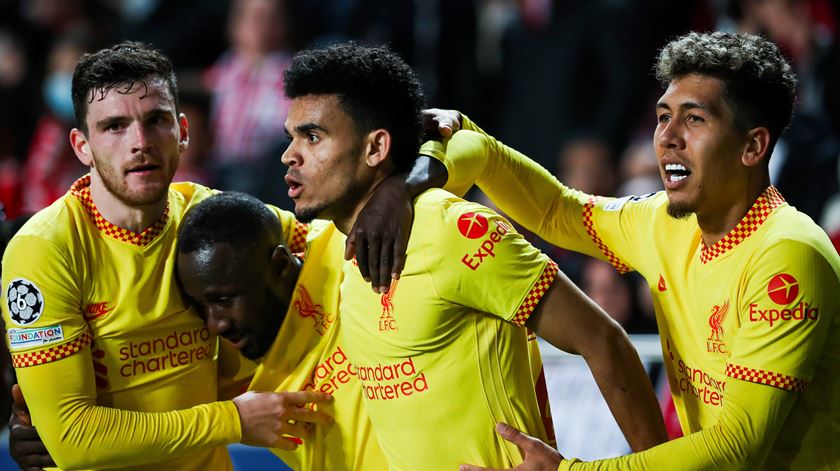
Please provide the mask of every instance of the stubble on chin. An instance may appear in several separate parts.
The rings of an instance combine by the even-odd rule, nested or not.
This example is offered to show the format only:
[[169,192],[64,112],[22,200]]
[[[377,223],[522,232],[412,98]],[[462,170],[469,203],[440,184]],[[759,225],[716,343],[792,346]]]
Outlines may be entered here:
[[695,211],[687,205],[679,203],[675,203],[669,202],[667,206],[667,214],[671,217],[678,220],[687,218],[692,215]]

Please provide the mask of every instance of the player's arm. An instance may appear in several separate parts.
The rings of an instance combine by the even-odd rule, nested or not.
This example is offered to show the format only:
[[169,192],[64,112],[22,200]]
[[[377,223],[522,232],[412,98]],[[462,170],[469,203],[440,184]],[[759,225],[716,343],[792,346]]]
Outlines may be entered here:
[[657,399],[649,379],[637,353],[624,330],[566,277],[563,273],[559,272],[525,325],[556,347],[567,352],[581,355],[589,367],[598,386],[618,424],[632,449],[636,451],[644,450],[667,440],[667,435]]
[[[41,438],[55,461],[62,469],[103,468],[142,464],[175,454],[239,441],[266,446],[291,443],[280,438],[281,432],[299,436],[308,434],[306,424],[288,424],[289,420],[326,423],[328,417],[297,407],[298,403],[327,400],[323,396],[306,393],[247,393],[231,401],[217,402],[177,411],[151,413],[115,409],[98,405],[91,345],[91,335],[76,306],[80,304],[74,277],[64,254],[52,244],[37,237],[18,237],[11,242],[4,255],[3,270],[3,287],[19,287],[15,301],[6,295],[2,306],[5,324],[20,326],[22,311],[27,317],[25,325],[15,333],[9,331],[11,352],[19,383]],[[37,329],[48,329],[59,334],[44,344],[31,349],[25,345],[37,333]]]
[[[576,459],[561,460],[559,467],[552,465],[558,457],[557,452],[534,439],[516,431],[504,430],[503,437],[524,449],[527,469],[543,471],[626,471],[646,469],[661,471],[725,471],[761,469],[767,453],[799,394],[767,386],[731,379],[727,384],[722,410],[717,423],[707,428],[640,452],[616,458],[583,463]],[[476,466],[466,465],[461,467],[461,471],[477,471],[488,469]]]

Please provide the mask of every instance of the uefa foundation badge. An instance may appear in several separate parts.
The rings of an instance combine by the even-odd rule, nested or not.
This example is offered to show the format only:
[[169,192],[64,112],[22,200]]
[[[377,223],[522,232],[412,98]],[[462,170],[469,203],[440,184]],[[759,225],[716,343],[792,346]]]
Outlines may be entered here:
[[7,297],[10,319],[19,325],[28,325],[33,323],[42,315],[44,308],[44,300],[42,294],[37,286],[32,282],[23,278],[17,278],[10,282],[7,292]]

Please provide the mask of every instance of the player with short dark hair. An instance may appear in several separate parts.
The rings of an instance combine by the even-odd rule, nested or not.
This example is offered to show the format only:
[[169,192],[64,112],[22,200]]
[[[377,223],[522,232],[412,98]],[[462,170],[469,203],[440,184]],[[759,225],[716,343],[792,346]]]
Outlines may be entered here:
[[[437,189],[421,194],[415,201],[413,233],[408,243],[405,271],[386,293],[372,292],[352,262],[345,263],[341,302],[342,342],[361,381],[367,411],[391,469],[448,469],[468,459],[496,466],[514,465],[523,460],[519,450],[483,428],[504,417],[545,438],[540,403],[535,393],[526,325],[564,349],[584,355],[617,419],[636,450],[664,440],[664,428],[650,383],[624,331],[559,273],[555,264],[517,235],[508,222],[490,210]],[[288,87],[292,100],[285,127],[292,140],[282,159],[289,168],[286,178],[297,216],[331,218],[340,232],[348,233],[357,215],[379,183],[398,172],[405,156],[397,155],[415,145],[420,126],[411,133],[393,133],[392,125],[419,123],[420,91],[412,73],[399,57],[376,48],[346,45],[307,51],[294,60],[287,73],[295,84]],[[394,121],[361,123],[346,104],[366,110],[382,110],[392,105],[390,97],[403,87],[416,88],[401,95],[418,98],[413,105],[396,107]],[[350,85],[365,79],[372,82],[371,92]]]

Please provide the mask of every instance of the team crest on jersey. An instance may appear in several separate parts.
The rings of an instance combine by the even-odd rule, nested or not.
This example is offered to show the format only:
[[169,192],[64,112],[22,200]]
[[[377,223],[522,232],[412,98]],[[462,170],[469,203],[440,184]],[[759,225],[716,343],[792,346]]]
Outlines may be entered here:
[[294,302],[293,306],[302,318],[312,318],[315,323],[315,329],[318,334],[323,336],[335,320],[335,315],[325,312],[321,304],[315,304],[310,295],[303,285],[298,286],[298,299]]
[[394,331],[398,330],[395,318],[393,316],[394,312],[393,297],[396,291],[399,279],[394,279],[388,292],[381,295],[380,301],[382,308],[382,313],[379,319],[379,332],[385,332]]
[[727,353],[726,345],[722,338],[724,334],[724,329],[723,324],[727,316],[729,308],[729,301],[728,299],[722,304],[713,306],[711,315],[708,320],[709,327],[711,328],[711,332],[706,342],[708,352],[717,353]]
[[23,278],[17,278],[10,282],[7,292],[7,297],[9,312],[11,320],[19,325],[28,325],[33,323],[38,320],[42,314],[44,309],[44,299],[42,293],[35,283]]

